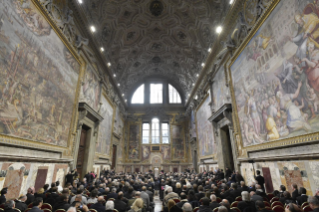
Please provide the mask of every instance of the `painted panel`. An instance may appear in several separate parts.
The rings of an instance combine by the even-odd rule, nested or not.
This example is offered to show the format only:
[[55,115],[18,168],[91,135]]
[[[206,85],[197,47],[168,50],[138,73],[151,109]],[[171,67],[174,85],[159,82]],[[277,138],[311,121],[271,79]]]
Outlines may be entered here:
[[88,65],[84,78],[82,87],[81,88],[81,100],[86,102],[87,103],[96,111],[98,110],[100,101],[101,88],[101,84],[99,81],[98,77],[95,72],[95,71],[91,65]]
[[139,159],[139,152],[140,134],[140,125],[130,125],[129,130],[129,140],[128,157],[130,159]]
[[47,22],[30,0],[22,1],[14,0],[16,1],[0,1],[0,14],[2,22],[0,33],[0,112],[0,133],[38,141],[61,146],[67,146],[67,142],[71,121],[79,70],[79,65]]
[[3,187],[5,188],[6,186],[8,189],[8,193],[6,194],[6,198],[9,199],[13,199],[18,197],[20,192],[23,179],[25,171],[25,165],[21,163],[14,163],[10,165],[7,171],[7,172]]
[[184,143],[183,126],[179,125],[173,125],[171,126],[172,134],[171,132],[172,150],[172,155],[173,159],[184,159],[185,146]]
[[213,89],[213,96],[212,100],[216,111],[227,102],[227,96],[228,94],[226,84],[225,74],[223,68],[223,67],[219,69],[214,78]]
[[212,123],[210,123],[208,119],[211,115],[211,110],[209,105],[211,100],[209,94],[199,108],[196,113],[197,134],[197,138],[199,143],[199,156],[201,157],[208,156],[213,154],[215,149],[215,144],[214,140]]
[[[306,5],[304,0],[302,5],[297,1],[280,1],[276,7],[237,58],[231,67],[231,72],[238,116],[244,146],[249,146],[311,133],[318,131],[319,119],[317,107],[319,87],[319,70],[318,66],[319,60],[319,49],[318,38],[319,30],[316,26],[319,22],[318,12],[311,13],[313,4]],[[300,15],[299,11],[303,11]]]
[[114,122],[114,126],[113,130],[116,134],[121,135],[122,135],[122,132],[124,125],[122,118],[122,116],[119,108],[117,106],[116,111]]
[[150,157],[150,146],[143,145],[142,148],[142,160],[148,160]]
[[103,154],[109,155],[110,153],[110,148],[112,136],[113,113],[114,112],[113,108],[105,96],[102,96],[102,102],[101,111],[100,113],[104,119],[103,120],[100,124],[99,127],[99,133],[98,140],[96,144],[96,152]]
[[163,160],[170,160],[171,156],[170,146],[166,145],[162,145],[161,148],[161,153]]

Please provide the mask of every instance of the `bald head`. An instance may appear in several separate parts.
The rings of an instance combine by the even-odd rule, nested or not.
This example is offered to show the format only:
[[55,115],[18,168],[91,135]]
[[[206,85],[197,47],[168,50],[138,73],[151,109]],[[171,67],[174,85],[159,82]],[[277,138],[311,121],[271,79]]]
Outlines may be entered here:
[[104,202],[104,197],[103,196],[99,196],[97,200],[99,202]]
[[227,199],[223,199],[221,203],[219,204],[223,206],[224,206],[229,209],[230,208],[230,204],[228,200]]

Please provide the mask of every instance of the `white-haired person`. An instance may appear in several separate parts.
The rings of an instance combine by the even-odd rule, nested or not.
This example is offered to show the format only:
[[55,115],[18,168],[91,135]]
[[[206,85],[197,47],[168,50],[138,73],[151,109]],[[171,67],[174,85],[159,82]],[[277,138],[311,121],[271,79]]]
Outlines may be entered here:
[[105,205],[105,212],[113,212],[114,208],[114,202],[112,201],[107,201]]
[[168,186],[165,191],[167,193],[164,198],[163,203],[164,206],[167,206],[168,201],[171,199],[179,199],[179,195],[177,193],[173,192],[173,191],[172,187]]

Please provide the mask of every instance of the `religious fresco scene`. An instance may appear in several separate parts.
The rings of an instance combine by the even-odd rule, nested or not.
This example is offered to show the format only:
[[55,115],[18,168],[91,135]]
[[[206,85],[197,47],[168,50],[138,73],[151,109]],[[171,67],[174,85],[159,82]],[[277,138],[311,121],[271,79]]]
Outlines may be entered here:
[[130,125],[129,129],[128,152],[128,158],[131,159],[139,159],[139,152],[140,134],[140,126],[138,125]]
[[80,101],[84,101],[90,105],[93,109],[97,111],[99,107],[101,90],[101,84],[92,66],[90,64],[87,68],[86,72],[82,86],[81,91],[81,97]]
[[211,155],[214,153],[214,144],[215,146],[213,131],[212,123],[208,120],[211,115],[211,109],[210,105],[211,99],[209,94],[198,109],[196,113],[197,134],[197,138],[199,143],[199,147],[200,157]]
[[101,100],[102,104],[100,111],[100,115],[104,118],[103,119],[99,127],[99,133],[98,140],[96,144],[96,152],[107,155],[110,154],[110,147],[112,138],[112,134],[113,116],[114,110],[112,106],[107,99],[106,99],[103,95]]
[[0,133],[60,146],[66,146],[70,130],[75,93],[78,79],[79,67],[78,63],[69,64],[71,54],[66,49],[63,43],[52,29],[48,23],[44,18],[37,10],[31,1],[0,1],[0,15],[1,19],[0,30],[0,129]]
[[215,80],[213,84],[213,97],[212,101],[214,105],[215,110],[217,110],[226,103],[227,103],[228,89],[225,84],[226,84],[225,74],[223,68],[218,70],[214,78],[215,78]]
[[296,1],[280,1],[280,2],[251,40],[239,56],[231,67],[231,71],[236,101],[236,107],[240,124],[242,137],[244,146],[256,145],[276,140],[310,133],[318,131],[319,123],[318,99],[319,87],[318,75],[319,71],[318,65],[319,61],[319,30],[314,26],[319,23],[319,14],[315,7],[311,4],[305,6],[300,4]]
[[171,155],[170,146],[166,145],[162,145],[161,148],[161,153],[162,157],[164,160],[168,160],[171,159]]
[[171,134],[172,150],[172,155],[174,159],[183,159],[184,157],[185,148],[184,143],[183,126],[181,125],[172,125],[171,128],[172,136]]
[[142,162],[144,160],[148,160],[150,157],[150,152],[151,154],[150,150],[150,146],[142,145]]

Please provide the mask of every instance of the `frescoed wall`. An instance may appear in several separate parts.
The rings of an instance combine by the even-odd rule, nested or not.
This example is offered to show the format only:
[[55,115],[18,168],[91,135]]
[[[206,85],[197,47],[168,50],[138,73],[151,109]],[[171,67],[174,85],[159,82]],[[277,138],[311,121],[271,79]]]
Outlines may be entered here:
[[0,122],[0,133],[60,146],[67,146],[67,141],[69,135],[74,101],[79,72],[79,64],[75,60],[45,19],[38,11],[30,0],[25,1],[0,1],[0,15],[2,22],[0,29]]
[[171,151],[170,146],[166,145],[162,145],[161,148],[161,155],[164,161],[165,160],[170,160],[171,158]]
[[319,23],[319,18],[318,13],[311,8],[317,8],[311,5],[303,6],[296,1],[280,1],[276,7],[238,57],[231,67],[231,71],[237,110],[240,124],[242,138],[244,146],[250,146],[311,133],[318,131],[319,122],[318,99],[319,88],[318,77],[319,70],[317,66],[319,59],[319,41],[318,37],[319,29],[312,27],[314,23]]
[[81,88],[81,101],[84,101],[90,105],[93,109],[97,111],[99,107],[101,90],[101,84],[92,66],[90,65],[88,65],[84,78],[82,87]]
[[128,148],[128,158],[131,159],[139,159],[139,146],[141,141],[140,140],[140,125],[135,124],[131,124],[129,127],[129,138],[128,143],[129,141]]
[[150,150],[150,146],[146,145],[142,145],[142,162],[144,160],[148,160],[150,157],[151,151]]
[[213,129],[212,124],[208,120],[211,115],[211,109],[209,105],[211,100],[210,99],[210,95],[208,95],[198,109],[196,113],[197,134],[197,138],[199,143],[199,157],[201,157],[208,156],[213,154],[215,150],[215,143],[213,133]]
[[214,106],[215,111],[216,111],[227,102],[228,89],[226,86],[226,82],[224,69],[223,65],[218,71],[215,76],[214,78],[213,89],[213,99],[212,99]]
[[181,125],[172,125],[171,128],[171,130],[172,154],[173,159],[184,159],[185,148],[184,141],[184,135],[183,126]]
[[112,134],[113,116],[114,110],[112,106],[109,102],[103,94],[101,99],[102,105],[100,111],[101,116],[104,118],[99,127],[99,133],[98,140],[96,144],[96,152],[107,155],[111,154],[110,153],[110,147],[112,138]]
[[122,115],[119,108],[117,108],[116,111],[114,122],[114,127],[113,132],[114,132],[118,135],[122,135],[122,131],[124,126],[124,121],[123,123]]

